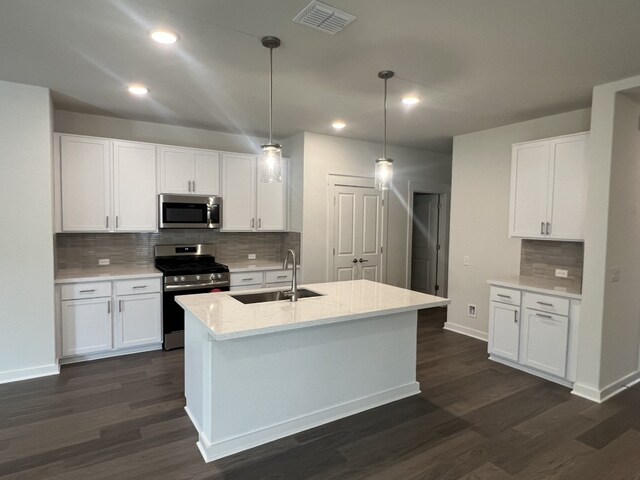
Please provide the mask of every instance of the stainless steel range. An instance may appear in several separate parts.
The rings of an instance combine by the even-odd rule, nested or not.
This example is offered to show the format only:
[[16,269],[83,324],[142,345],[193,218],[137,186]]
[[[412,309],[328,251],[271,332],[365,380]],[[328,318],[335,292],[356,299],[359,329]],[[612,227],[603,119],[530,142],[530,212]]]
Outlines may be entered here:
[[197,244],[193,245],[159,245],[155,247],[155,267],[164,273],[163,314],[164,350],[184,347],[184,311],[175,301],[175,296],[224,291],[228,291],[230,281],[229,270],[227,266],[217,263],[214,256],[215,246],[211,244]]

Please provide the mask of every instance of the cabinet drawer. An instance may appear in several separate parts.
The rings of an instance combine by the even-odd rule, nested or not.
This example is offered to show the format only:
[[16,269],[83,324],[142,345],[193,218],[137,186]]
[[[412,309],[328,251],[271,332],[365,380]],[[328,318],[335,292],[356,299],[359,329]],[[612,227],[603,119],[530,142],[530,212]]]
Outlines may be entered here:
[[490,299],[493,301],[514,305],[520,305],[521,297],[521,292],[517,290],[499,287],[491,287],[490,295]]
[[263,281],[263,271],[257,272],[236,272],[230,274],[230,286],[253,285],[262,285]]
[[115,282],[116,295],[126,295],[161,292],[161,280],[158,278],[141,278],[143,279],[126,280],[122,280]]
[[270,283],[287,282],[292,280],[292,270],[277,270],[275,271],[269,271],[265,272],[265,282]]
[[111,295],[111,282],[91,282],[87,283],[62,284],[61,289],[61,300],[67,300],[87,298],[107,297]]
[[568,316],[569,312],[569,301],[570,300],[546,295],[531,293],[525,293],[524,304],[525,308],[528,308],[560,315]]

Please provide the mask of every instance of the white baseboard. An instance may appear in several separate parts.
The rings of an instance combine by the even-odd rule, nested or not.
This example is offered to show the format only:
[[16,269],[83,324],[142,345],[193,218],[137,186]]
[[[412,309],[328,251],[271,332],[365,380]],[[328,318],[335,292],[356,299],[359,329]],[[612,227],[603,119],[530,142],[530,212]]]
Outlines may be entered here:
[[36,378],[59,374],[60,370],[59,364],[57,362],[53,364],[10,371],[0,372],[0,384],[13,382]]
[[153,344],[118,350],[110,350],[102,352],[66,357],[60,359],[60,364],[68,364],[101,359],[132,354],[158,350],[162,349],[162,343],[156,343],[158,344]]
[[444,329],[457,333],[472,337],[486,342],[488,341],[488,334],[485,332],[460,325],[452,323],[448,321],[444,323]]
[[198,423],[193,421],[191,413],[187,409],[187,414],[191,419],[199,434],[197,445],[205,461],[209,462],[312,428],[349,416],[420,393],[420,385],[417,381],[412,383],[374,394],[320,410],[295,418],[236,436],[213,442],[209,440],[204,432],[198,427]]
[[602,403],[617,395],[629,387],[640,381],[640,370],[629,374],[616,381],[615,381],[600,389],[576,383],[572,392],[574,394],[581,397],[598,403]]

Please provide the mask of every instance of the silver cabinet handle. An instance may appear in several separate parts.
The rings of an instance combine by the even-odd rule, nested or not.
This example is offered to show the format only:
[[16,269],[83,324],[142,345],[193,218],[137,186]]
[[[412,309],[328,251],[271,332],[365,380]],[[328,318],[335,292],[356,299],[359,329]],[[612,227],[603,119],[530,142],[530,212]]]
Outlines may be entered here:
[[365,263],[369,261],[370,260],[366,260],[362,258],[359,258],[358,262],[359,261],[361,263]]
[[498,297],[510,299],[513,298],[509,295],[503,294],[497,294]]
[[90,293],[95,292],[95,289],[89,289],[85,290],[80,290],[79,293]]
[[255,219],[253,217],[251,220],[251,228],[254,228],[255,223]]
[[518,321],[518,311],[516,310],[514,310],[514,323],[517,323]]
[[191,180],[188,180],[188,192],[189,192],[193,191],[191,189]]
[[551,307],[553,307],[555,306],[551,303],[537,301],[536,303],[540,305]]
[[261,218],[259,218],[258,221],[258,228],[261,228]]
[[287,275],[278,275],[276,278],[280,279],[281,278],[287,278]]
[[548,236],[551,232],[550,228],[551,226],[551,225],[548,221],[546,224],[546,233]]
[[119,226],[119,217],[120,216],[116,215],[116,230]]
[[539,317],[545,318],[548,319],[553,319],[553,317],[549,315],[538,313],[534,314]]
[[195,194],[196,188],[196,182],[194,179],[192,182],[192,189],[194,190],[192,190]]
[[138,286],[134,286],[131,288],[136,289],[142,289],[147,288],[147,285],[140,285]]
[[119,307],[119,312],[122,312],[122,300],[119,300],[119,304],[118,309]]
[[544,222],[541,222],[541,227],[540,234],[544,235]]
[[354,258],[352,261],[353,264],[358,263],[358,260]]
[[242,281],[250,281],[255,279],[252,277],[248,278],[244,278],[240,280]]
[[110,228],[109,227],[109,216],[106,216],[106,229]]
[[106,313],[110,314],[111,312],[111,300],[109,300],[107,304],[108,308],[108,312]]

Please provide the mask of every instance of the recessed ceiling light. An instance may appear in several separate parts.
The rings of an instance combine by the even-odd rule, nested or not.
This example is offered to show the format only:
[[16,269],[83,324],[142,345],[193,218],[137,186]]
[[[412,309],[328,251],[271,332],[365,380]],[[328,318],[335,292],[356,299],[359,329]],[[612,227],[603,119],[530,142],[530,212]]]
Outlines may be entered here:
[[342,121],[335,121],[332,123],[332,127],[337,130],[340,130],[346,127],[346,123]]
[[145,95],[148,93],[148,89],[146,86],[139,84],[133,84],[128,86],[128,90],[131,94],[141,96]]
[[157,29],[150,31],[150,37],[158,43],[167,45],[176,43],[178,39],[178,35],[170,30]]
[[418,96],[412,95],[410,96],[406,96],[402,98],[402,102],[407,105],[413,105],[419,103],[422,99]]

